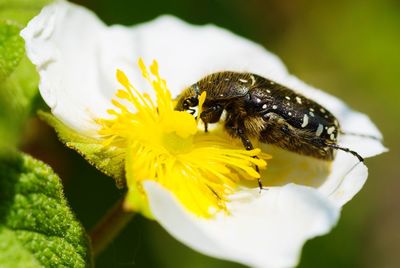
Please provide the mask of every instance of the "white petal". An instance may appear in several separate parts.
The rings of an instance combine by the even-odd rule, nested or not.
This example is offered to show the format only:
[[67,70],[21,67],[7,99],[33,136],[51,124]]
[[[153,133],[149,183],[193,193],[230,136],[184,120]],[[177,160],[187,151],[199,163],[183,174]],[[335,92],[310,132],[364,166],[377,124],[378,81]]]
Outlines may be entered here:
[[144,184],[153,214],[166,230],[179,240],[199,251],[211,256],[234,261],[257,267],[290,267],[298,264],[301,248],[307,239],[327,233],[337,221],[340,209],[325,198],[312,188],[290,184],[283,187],[272,188],[259,194],[258,190],[238,192],[229,204],[230,215],[219,215],[214,219],[206,219],[198,218],[187,212],[169,192],[156,183],[148,181]]
[[378,139],[373,139],[366,137],[360,137],[356,135],[343,135],[340,140],[340,145],[344,147],[348,147],[357,152],[364,157],[371,157],[382,153],[387,151],[387,148],[383,146],[382,142],[379,139],[382,139],[382,135],[376,127],[366,115],[347,109],[347,111],[343,111],[343,115],[339,118],[344,132],[365,135],[369,135]]
[[[153,21],[133,28],[131,32],[139,46],[135,55],[137,57],[142,56],[147,63],[156,58],[159,63],[162,76],[167,80],[168,84],[174,95],[178,95],[184,88],[191,85],[206,75],[214,72],[223,70],[242,71],[251,71],[271,77],[284,77],[287,73],[286,69],[279,59],[259,45],[255,43],[235,35],[228,31],[213,25],[199,26],[190,25],[176,18],[169,16],[163,16]],[[125,29],[118,26],[118,31],[122,33]]]
[[363,186],[368,176],[368,170],[366,166],[351,155],[343,152],[339,152],[332,166],[332,171],[326,179],[324,183],[317,189],[322,193],[339,206],[342,206],[353,198]]
[[[56,1],[55,3],[44,8],[39,15],[29,22],[28,26],[21,32],[21,36],[25,39],[27,52],[30,59],[35,64],[40,75],[40,82],[39,89],[44,99],[52,110],[53,114],[70,126],[84,133],[92,133],[96,127],[93,123],[92,116],[104,115],[110,100],[110,95],[105,98],[101,93],[101,87],[96,59],[99,55],[97,44],[102,31],[105,27],[92,12],[75,5],[62,1]],[[114,72],[109,75],[114,77]]]
[[[342,206],[353,198],[363,186],[368,176],[368,168],[355,157],[351,154],[342,151],[338,151],[332,166],[332,171],[326,179],[324,184],[318,189],[325,194],[338,205]],[[348,108],[344,108],[338,117],[344,131],[350,133],[355,133],[374,136],[381,139],[382,135],[379,131],[366,115],[352,111]],[[344,135],[340,138],[339,143],[342,147],[349,148],[356,152],[365,158],[377,155],[387,151],[380,141],[366,137],[362,137],[349,135]]]

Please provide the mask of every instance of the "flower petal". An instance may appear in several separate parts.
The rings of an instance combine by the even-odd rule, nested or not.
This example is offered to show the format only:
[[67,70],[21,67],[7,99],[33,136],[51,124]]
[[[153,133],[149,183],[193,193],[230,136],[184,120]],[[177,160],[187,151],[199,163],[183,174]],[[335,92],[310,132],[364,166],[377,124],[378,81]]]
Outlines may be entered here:
[[[138,47],[136,51],[136,56],[142,56],[147,63],[156,58],[159,63],[160,72],[167,82],[174,96],[177,96],[186,87],[188,87],[208,74],[219,71],[228,70],[245,72],[246,71],[254,71],[272,77],[278,77],[282,78],[288,74],[285,67],[278,57],[267,51],[261,46],[253,42],[238,36],[226,30],[213,25],[198,26],[192,25],[171,16],[162,16],[150,22],[134,27],[131,32],[133,38],[138,43]],[[121,34],[126,29],[120,27],[114,31],[120,30]]]
[[231,215],[220,215],[214,219],[206,219],[198,218],[186,211],[169,192],[156,183],[148,181],[144,184],[153,214],[166,230],[179,240],[197,250],[214,257],[235,261],[252,266],[261,267],[284,267],[293,266],[297,264],[302,246],[307,239],[327,233],[335,224],[339,216],[340,209],[312,188],[290,184],[283,187],[272,188],[260,194],[257,190],[243,191],[236,194],[228,205]]
[[[105,27],[92,12],[73,4],[62,1],[57,1],[51,5],[45,7],[40,14],[30,21],[27,27],[21,32],[21,36],[25,39],[27,54],[31,60],[36,66],[41,78],[39,88],[42,96],[52,110],[53,114],[69,126],[84,133],[92,133],[95,128],[92,115],[105,115],[112,94],[105,96],[101,94],[100,73],[97,66],[97,58],[99,51],[97,45],[102,32]],[[114,73],[109,74],[114,79]]]
[[365,183],[368,176],[368,170],[366,166],[362,163],[358,162],[356,158],[349,154],[343,152],[339,152],[332,166],[332,170],[325,182],[317,189],[326,196],[338,206],[342,206],[352,199],[355,196]]

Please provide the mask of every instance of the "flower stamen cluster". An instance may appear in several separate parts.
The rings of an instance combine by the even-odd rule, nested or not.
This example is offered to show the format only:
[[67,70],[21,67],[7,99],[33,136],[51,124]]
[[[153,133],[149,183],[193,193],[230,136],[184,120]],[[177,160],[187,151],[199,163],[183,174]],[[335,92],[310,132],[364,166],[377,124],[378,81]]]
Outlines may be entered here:
[[[117,79],[124,88],[117,91],[116,95],[117,99],[112,100],[114,108],[107,111],[113,118],[96,120],[101,126],[99,133],[104,140],[104,145],[108,147],[115,146],[126,149],[126,165],[127,183],[129,191],[126,203],[134,209],[146,210],[146,196],[141,184],[146,180],[154,180],[173,193],[183,206],[196,215],[204,217],[210,217],[220,211],[228,212],[226,205],[229,195],[233,193],[241,179],[255,180],[261,177],[254,167],[266,168],[266,160],[269,156],[261,153],[260,149],[246,151],[240,143],[233,142],[228,135],[218,131],[206,133],[198,128],[198,120],[188,113],[174,110],[173,101],[165,80],[160,77],[156,60],[150,67],[150,74],[142,60],[138,60],[143,76],[152,87],[155,93],[155,102],[147,93],[142,93],[131,84],[123,71],[117,70]],[[205,98],[205,92],[200,98],[200,107]]]

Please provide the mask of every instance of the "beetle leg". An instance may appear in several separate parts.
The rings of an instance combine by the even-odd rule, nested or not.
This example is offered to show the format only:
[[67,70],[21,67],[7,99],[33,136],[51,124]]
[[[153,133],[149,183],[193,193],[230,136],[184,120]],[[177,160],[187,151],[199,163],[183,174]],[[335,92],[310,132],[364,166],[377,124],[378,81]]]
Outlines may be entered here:
[[200,117],[202,120],[204,124],[205,130],[205,132],[208,132],[208,123],[214,123],[218,122],[221,116],[223,109],[224,108],[220,105],[215,105],[209,107],[200,113]]
[[[254,148],[253,143],[252,145],[251,141],[245,133],[244,128],[235,118],[228,116],[225,122],[225,127],[226,129],[232,136],[240,138],[246,150],[253,150]],[[258,179],[258,185],[260,189],[260,194],[262,190],[266,188],[263,188],[263,187],[261,179]],[[255,164],[255,168],[258,173],[259,173],[259,167]],[[255,156],[253,157],[259,159],[257,158],[259,157]]]
[[241,140],[243,144],[247,151],[248,150],[253,150],[254,148],[250,140],[244,132],[243,129],[239,128],[235,131],[237,131],[237,133]]
[[[236,131],[242,142],[246,150],[253,150],[254,148],[254,147],[242,128],[237,128]],[[260,191],[264,189],[262,183],[261,179],[259,177],[258,182],[258,184]],[[258,174],[259,172],[259,168],[256,164],[255,167],[256,170]],[[258,156],[254,156],[253,158],[257,158],[258,160]]]

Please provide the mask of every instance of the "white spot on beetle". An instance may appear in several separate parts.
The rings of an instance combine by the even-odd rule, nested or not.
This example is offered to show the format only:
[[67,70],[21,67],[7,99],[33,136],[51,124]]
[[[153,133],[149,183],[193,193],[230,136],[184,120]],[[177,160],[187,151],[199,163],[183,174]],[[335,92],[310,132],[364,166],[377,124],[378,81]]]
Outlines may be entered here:
[[225,110],[224,110],[221,115],[221,116],[220,120],[223,121],[225,121],[227,117],[227,114]]
[[312,108],[310,108],[308,109],[312,112],[316,111]]
[[296,99],[296,101],[300,104],[302,104],[302,99],[301,98],[297,96]]
[[314,117],[315,116],[313,112],[311,110],[309,113],[310,116]]
[[256,97],[255,100],[256,103],[260,103],[261,101],[261,99]]
[[267,93],[271,93],[271,92],[268,88],[267,91],[266,89]]
[[338,126],[338,122],[335,118],[334,123],[337,127]]
[[267,104],[263,104],[262,109],[266,109],[267,108]]
[[223,79],[226,81],[227,81],[231,80],[228,78]]
[[224,94],[221,94],[218,96],[223,97],[224,97]]
[[286,99],[289,100],[290,100],[290,97],[289,96],[285,96]]
[[326,113],[326,110],[324,108],[320,108],[320,110],[322,113]]
[[271,82],[270,80],[270,84],[273,85],[276,83],[272,81]]
[[304,114],[303,121],[302,125],[300,126],[304,128],[305,127],[309,124],[308,123],[309,118],[307,114]]
[[323,116],[327,119],[330,117],[327,115]]
[[254,76],[252,74],[250,77],[252,81],[251,86],[253,86],[256,82],[256,80]]
[[290,112],[287,113],[289,114],[287,115],[292,116],[292,113]]
[[331,134],[335,131],[335,127],[333,126],[329,128],[328,127],[327,133],[330,134]]
[[239,81],[243,83],[247,83],[249,81],[245,79],[239,79]]
[[330,137],[331,140],[334,140],[335,139],[335,135],[333,134],[331,134]]
[[275,110],[278,108],[277,105],[273,105],[272,108]]
[[315,136],[320,136],[322,134],[323,130],[323,125],[321,124],[319,124],[315,134],[317,135]]

